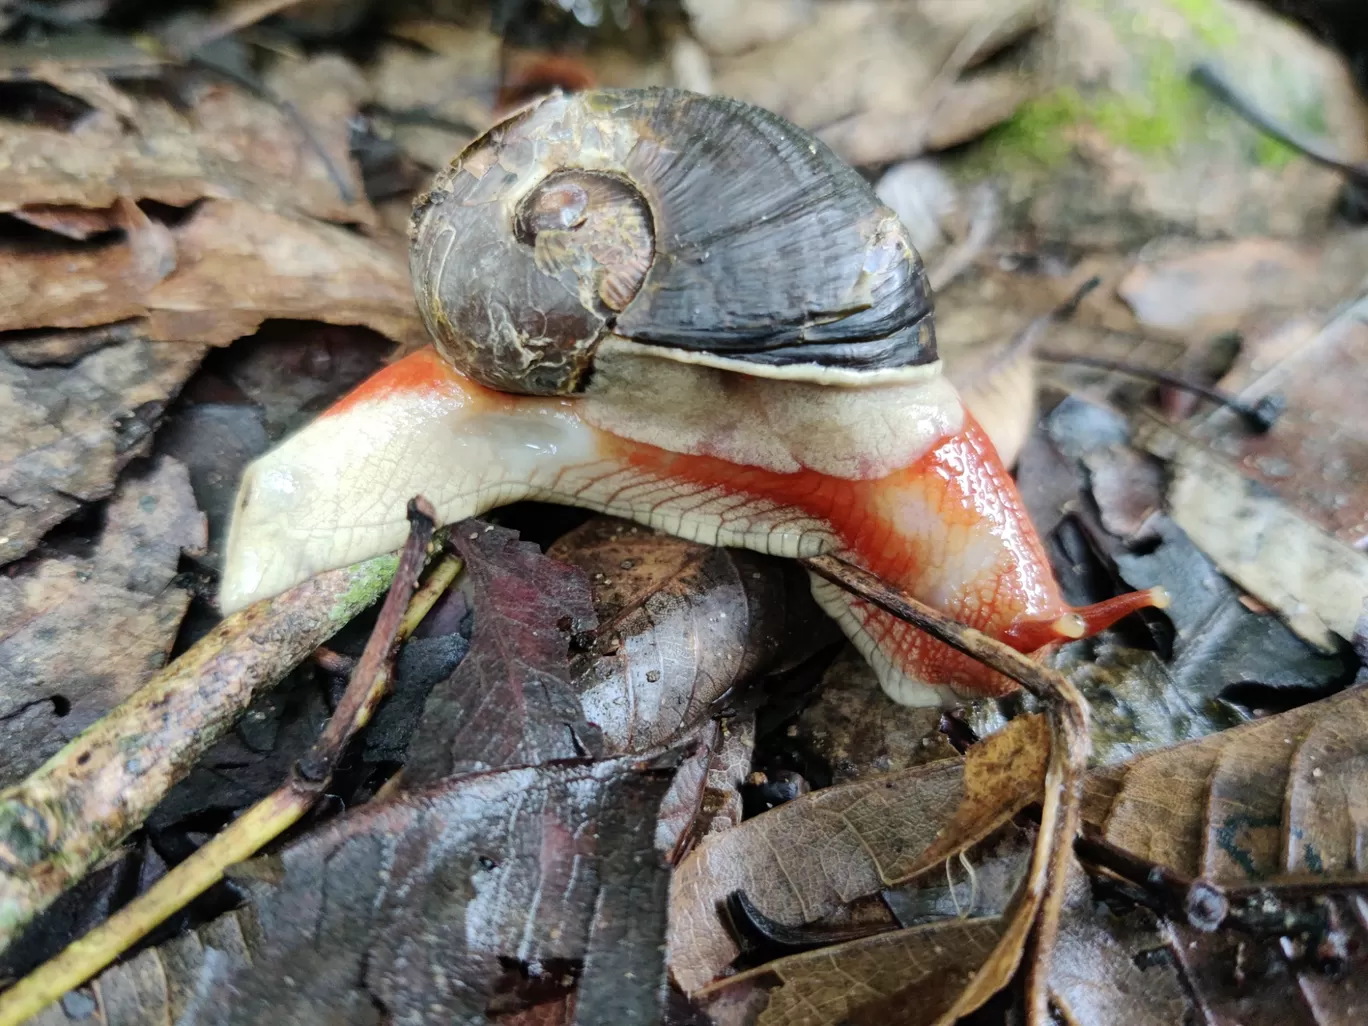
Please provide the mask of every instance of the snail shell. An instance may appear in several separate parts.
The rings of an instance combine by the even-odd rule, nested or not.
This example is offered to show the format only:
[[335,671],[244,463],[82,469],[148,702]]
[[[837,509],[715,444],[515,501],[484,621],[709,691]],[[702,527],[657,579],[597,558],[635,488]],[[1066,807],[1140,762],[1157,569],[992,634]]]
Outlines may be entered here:
[[562,395],[583,391],[592,373],[596,348],[610,335],[652,348],[652,355],[731,369],[753,375],[845,384],[887,379],[936,361],[931,296],[922,264],[896,215],[880,203],[865,181],[815,137],[765,110],[725,98],[655,89],[556,94],[524,108],[471,143],[417,203],[411,228],[411,268],[420,311],[439,350],[462,371],[488,387],[517,394]]

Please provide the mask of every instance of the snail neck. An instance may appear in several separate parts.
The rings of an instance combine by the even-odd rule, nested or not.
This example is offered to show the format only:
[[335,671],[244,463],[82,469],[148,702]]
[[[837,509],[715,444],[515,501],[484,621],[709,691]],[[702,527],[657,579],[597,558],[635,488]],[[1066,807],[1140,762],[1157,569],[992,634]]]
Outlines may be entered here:
[[579,416],[588,424],[611,435],[683,455],[716,457],[730,463],[785,474],[808,470],[831,477],[852,480],[878,480],[914,463],[944,439],[959,433],[964,425],[964,408],[952,385],[933,367],[911,369],[897,379],[858,387],[836,387],[818,382],[759,376],[676,359],[666,351],[609,336],[596,351],[593,380],[576,405]]

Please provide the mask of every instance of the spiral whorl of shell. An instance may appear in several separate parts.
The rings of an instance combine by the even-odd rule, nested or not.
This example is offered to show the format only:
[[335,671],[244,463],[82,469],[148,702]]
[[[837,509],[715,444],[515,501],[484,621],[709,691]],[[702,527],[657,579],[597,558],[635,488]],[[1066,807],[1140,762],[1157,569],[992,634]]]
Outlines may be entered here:
[[886,371],[936,360],[931,300],[921,262],[895,215],[880,203],[863,179],[812,135],[765,111],[736,101],[673,90],[607,90],[549,97],[521,110],[474,141],[418,202],[413,218],[411,264],[419,308],[438,347],[456,366],[490,388],[528,394],[570,394],[585,387],[597,345],[609,333],[660,349],[661,356],[717,357],[762,375],[780,368],[790,378],[832,370]]

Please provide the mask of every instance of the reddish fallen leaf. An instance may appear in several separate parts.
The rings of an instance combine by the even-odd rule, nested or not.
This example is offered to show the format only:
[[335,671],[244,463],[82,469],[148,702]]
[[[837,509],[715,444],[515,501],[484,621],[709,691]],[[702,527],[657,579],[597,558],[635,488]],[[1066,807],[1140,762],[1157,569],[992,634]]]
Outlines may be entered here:
[[142,685],[165,662],[190,601],[188,592],[172,585],[182,551],[197,552],[205,543],[205,520],[196,508],[185,467],[164,457],[142,474],[125,478],[107,509],[104,528],[89,558],[62,556],[44,560],[0,580],[0,784],[11,784],[35,768],[75,736]]
[[474,623],[470,649],[452,676],[432,689],[410,746],[405,775],[409,783],[432,781],[457,773],[577,758],[602,752],[599,731],[586,722],[570,680],[568,652],[573,635],[591,629],[596,623],[587,581],[581,571],[543,555],[535,544],[518,541],[517,533],[476,520],[466,520],[451,530],[452,542],[465,561],[473,593]]
[[[1217,412],[1209,413],[1194,430],[1196,437],[1216,446],[1244,472],[1276,492],[1283,500],[1347,544],[1360,544],[1368,533],[1368,422],[1360,413],[1368,407],[1368,377],[1362,372],[1368,357],[1368,325],[1363,320],[1368,301],[1360,298],[1320,327],[1311,337],[1293,337],[1286,347],[1248,345],[1234,369],[1221,383],[1250,402],[1276,392],[1285,400],[1285,410],[1272,430],[1261,435],[1229,431],[1229,418]],[[1362,258],[1352,266],[1362,268]]]
[[[491,1005],[507,1014],[517,1010],[516,992],[567,991],[577,978],[576,1022],[659,1022],[665,999],[663,952],[666,870],[652,846],[653,810],[668,784],[670,773],[610,760],[586,765],[526,768],[468,776],[356,810],[293,844],[275,859],[275,881],[249,885],[262,938],[252,946],[249,966],[209,958],[198,970],[179,1022],[194,1026],[281,1021],[299,1024],[372,1023],[378,1006],[397,1021],[479,1022]],[[544,1003],[546,994],[522,1003]]]
[[656,840],[657,848],[676,862],[696,838],[730,829],[742,821],[743,809],[740,787],[750,770],[755,738],[755,718],[751,715],[707,723],[699,730],[697,750],[682,762],[660,808]]
[[1040,794],[1045,776],[1050,737],[1042,717],[1024,717],[974,747],[964,759],[948,759],[896,773],[812,792],[705,840],[676,869],[671,888],[670,959],[672,976],[688,994],[706,985],[740,953],[718,914],[718,906],[732,891],[743,891],[760,913],[784,925],[808,924],[839,909],[843,904],[906,880],[978,841]]

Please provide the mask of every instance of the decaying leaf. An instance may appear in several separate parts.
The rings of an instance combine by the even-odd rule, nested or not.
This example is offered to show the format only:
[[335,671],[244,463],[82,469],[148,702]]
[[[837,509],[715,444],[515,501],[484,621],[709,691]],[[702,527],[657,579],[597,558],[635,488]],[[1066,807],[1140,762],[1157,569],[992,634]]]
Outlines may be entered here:
[[[202,198],[240,198],[261,207],[346,222],[372,223],[375,214],[359,189],[345,149],[337,150],[335,132],[344,131],[358,97],[357,81],[336,70],[336,57],[322,57],[295,67],[282,67],[272,77],[288,92],[306,99],[304,115],[331,115],[310,120],[313,131],[323,131],[333,167],[326,165],[297,123],[281,108],[218,79],[204,87],[183,108],[150,94],[135,99],[105,82],[102,90],[127,102],[127,118],[100,109],[81,119],[70,130],[14,120],[0,123],[0,210],[11,211],[37,204],[106,209],[119,198],[148,199],[183,208]],[[351,196],[341,194],[350,177]]]
[[[877,1026],[891,1022],[903,1026],[930,1026],[948,1012],[978,969],[989,959],[1004,933],[1005,920],[997,918],[958,920],[883,934],[785,958],[725,981],[699,995],[714,1015],[730,1026]],[[740,1015],[718,1016],[720,1000],[738,1004],[738,997],[746,1001]],[[772,979],[780,984],[765,995],[762,987]]]
[[29,552],[45,532],[85,503],[107,497],[121,468],[147,449],[151,432],[167,404],[198,365],[205,350],[201,346],[150,342],[138,337],[102,345],[68,367],[22,366],[0,351],[0,565]]
[[701,989],[740,953],[717,913],[718,904],[734,891],[742,890],[760,913],[786,926],[813,922],[853,900],[909,878],[978,841],[1042,792],[1050,736],[1042,717],[1024,717],[974,747],[964,759],[948,759],[904,771],[811,792],[727,831],[704,840],[676,869],[671,888],[670,956],[672,976],[687,993]]
[[795,564],[739,550],[718,549],[666,535],[615,518],[597,517],[558,540],[547,554],[581,568],[591,580],[599,626],[592,647],[576,660],[576,679],[586,717],[603,731],[610,753],[645,752],[693,731],[711,714],[713,702],[768,672],[797,664],[825,643],[837,639],[836,630],[812,600],[808,578]]
[[[967,139],[1014,112],[1031,94],[1030,78],[1019,72],[997,73],[995,88],[973,88],[973,77],[961,84],[961,73],[1026,34],[1042,21],[1046,7],[1035,0],[1014,0],[1010,3],[939,4],[903,9],[873,4],[802,4],[760,30],[761,16],[755,16],[738,29],[725,27],[705,2],[694,4],[705,24],[704,45],[715,49],[715,91],[764,106],[815,132],[847,161],[857,164],[880,164],[915,156],[932,144],[951,145]],[[739,52],[739,39],[755,39],[762,44]],[[724,19],[730,23],[736,16],[730,6]]]
[[29,1021],[32,1026],[129,1026],[156,1021],[176,1022],[193,999],[196,979],[205,973],[252,965],[254,948],[262,943],[256,920],[249,909],[229,913],[156,947],[139,953],[125,963],[114,966],[83,987],[69,993]]
[[885,890],[880,897],[898,925],[905,928],[956,918],[1003,916],[1008,911],[1028,870],[1036,838],[1036,831],[1008,824],[979,844],[945,863],[942,870],[926,873],[898,887]]
[[[1362,371],[1368,356],[1368,298],[1358,298],[1322,325],[1313,322],[1305,332],[1285,332],[1258,346],[1249,345],[1222,385],[1236,392],[1243,401],[1252,402],[1277,393],[1286,407],[1271,431],[1256,435],[1231,430],[1228,411],[1212,411],[1193,426],[1192,434],[1232,461],[1241,471],[1268,486],[1295,509],[1347,544],[1361,546],[1368,532],[1368,425],[1358,411],[1368,409],[1368,378]],[[1361,257],[1354,268],[1361,272]]]
[[1066,905],[1049,977],[1052,999],[1071,1026],[1166,1026],[1192,1022],[1193,1004],[1174,966],[1166,960],[1140,960],[1137,956],[1156,947],[1159,938],[1151,921],[1131,922],[1148,914],[1138,910],[1122,918],[1094,899],[1088,878],[1076,861],[1071,859]]
[[1287,316],[1325,315],[1361,290],[1367,236],[1359,231],[1339,231],[1318,239],[1314,244],[1272,238],[1252,237],[1209,243],[1173,239],[1150,246],[1153,255],[1134,265],[1116,287],[1144,328],[1196,338],[1232,331],[1261,334]]
[[[1049,471],[1035,454],[1022,471],[1023,484],[1050,476],[1056,481],[1049,496],[1030,486],[1023,490],[1035,518],[1045,523],[1068,556],[1055,565],[1096,561],[1090,550],[1102,542],[1114,574],[1130,588],[1165,587],[1171,599],[1165,615],[1175,629],[1170,651],[1163,654],[1116,630],[1064,647],[1054,659],[1090,701],[1095,758],[1103,763],[1120,761],[1140,751],[1209,734],[1240,722],[1241,713],[1222,701],[1228,688],[1252,686],[1322,692],[1346,682],[1352,671],[1340,655],[1326,656],[1308,647],[1275,617],[1254,613],[1239,602],[1239,593],[1172,520],[1158,510],[1142,517],[1143,511],[1162,504],[1151,465],[1117,455],[1129,449],[1130,429],[1125,419],[1109,407],[1071,396],[1052,410],[1041,427],[1049,448],[1064,463]],[[1133,550],[1123,539],[1109,539],[1103,523],[1144,534]],[[1099,525],[1088,531],[1076,523],[1091,508],[1100,510]],[[1060,503],[1069,503],[1078,511],[1071,519],[1060,516]],[[1071,593],[1072,600],[1090,600],[1098,596]],[[1065,574],[1065,592],[1079,584]]]
[[208,201],[176,232],[177,270],[145,295],[152,337],[224,343],[250,333],[267,318],[311,319],[336,324],[363,324],[399,342],[427,341],[414,302],[403,245],[372,240],[324,223],[231,201]]
[[652,846],[653,809],[669,783],[670,772],[637,770],[619,759],[585,765],[533,767],[467,776],[387,802],[364,806],[292,845],[278,857],[278,881],[250,885],[262,937],[249,966],[207,959],[179,1021],[200,1026],[278,1020],[306,1024],[372,1023],[379,1009],[399,1021],[477,1021],[488,1009],[501,1012],[537,990],[565,991],[577,981],[578,1022],[655,1022],[664,1007],[663,948],[666,870]]
[[708,723],[699,729],[697,750],[682,762],[659,810],[656,847],[676,861],[693,838],[728,830],[742,822],[743,808],[740,787],[750,770],[755,738],[755,717],[751,714]]
[[470,649],[452,676],[432,689],[409,750],[405,779],[411,784],[436,780],[456,773],[542,763],[599,754],[604,746],[598,730],[586,722],[570,680],[568,651],[573,635],[592,629],[596,621],[588,585],[582,571],[544,556],[535,544],[518,541],[517,533],[476,520],[467,520],[452,529],[452,541],[466,563],[476,613]]
[[104,528],[90,558],[53,557],[0,580],[0,784],[9,784],[35,768],[77,734],[134,691],[165,662],[189,602],[188,592],[172,585],[181,551],[195,551],[205,544],[205,520],[196,508],[184,466],[164,457],[139,476],[126,476],[107,509]]
[[1339,648],[1331,632],[1350,640],[1368,594],[1368,556],[1334,537],[1287,506],[1264,485],[1249,478],[1183,434],[1154,420],[1142,427],[1140,444],[1169,461],[1172,478],[1167,497],[1173,519],[1226,575],[1268,607],[1274,609],[1298,635],[1328,654]]
[[1333,876],[1368,872],[1361,840],[1362,809],[1368,806],[1368,753],[1368,688],[1361,684],[1320,701],[1182,745],[1142,755],[1128,763],[1097,772],[1090,779],[1084,817],[1102,828],[1108,841],[1137,855],[1191,877],[1204,875],[1221,883],[1265,880],[1288,875]]
[[1204,934],[1174,920],[1165,923],[1164,934],[1206,1023],[1251,1026],[1351,1026],[1361,1021],[1368,1008],[1368,938],[1362,894],[1356,895],[1322,895],[1298,909],[1280,907],[1276,899],[1265,904],[1287,916],[1281,927],[1254,932],[1230,929]]
[[957,755],[939,728],[941,709],[903,706],[892,701],[878,684],[877,678],[866,660],[847,645],[825,671],[815,700],[802,711],[797,727],[797,741],[823,761],[835,783],[841,783],[873,773],[889,773]]
[[186,221],[170,230],[152,222],[132,203],[124,203],[139,231],[126,230],[124,240],[95,246],[12,244],[0,252],[6,289],[0,330],[90,326],[138,317],[147,319],[148,338],[223,344],[250,333],[268,318],[312,319],[337,324],[363,324],[402,343],[425,339],[416,311],[402,246],[365,238],[339,227],[289,213],[272,212],[234,199],[203,202]]

